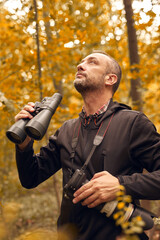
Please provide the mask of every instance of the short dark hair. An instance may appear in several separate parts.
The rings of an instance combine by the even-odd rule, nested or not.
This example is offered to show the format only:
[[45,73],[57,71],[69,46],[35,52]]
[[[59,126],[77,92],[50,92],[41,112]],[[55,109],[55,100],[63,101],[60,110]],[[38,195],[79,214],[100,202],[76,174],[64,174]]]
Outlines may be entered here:
[[109,67],[107,64],[107,70],[106,74],[112,73],[116,75],[117,77],[117,81],[113,86],[113,96],[114,94],[117,90],[119,86],[121,80],[122,72],[121,68],[119,64],[115,59],[105,52],[100,50],[93,50],[92,54],[93,53],[100,53],[105,55],[109,57],[108,58],[112,61],[109,63]]

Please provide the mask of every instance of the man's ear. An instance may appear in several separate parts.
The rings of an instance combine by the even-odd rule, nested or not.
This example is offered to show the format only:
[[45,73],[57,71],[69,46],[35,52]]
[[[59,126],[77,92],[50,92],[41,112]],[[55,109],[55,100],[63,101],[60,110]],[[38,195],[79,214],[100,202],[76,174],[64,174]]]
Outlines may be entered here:
[[110,85],[110,86],[114,85],[117,81],[117,76],[114,74],[108,74],[106,75],[104,81],[105,79],[105,85]]

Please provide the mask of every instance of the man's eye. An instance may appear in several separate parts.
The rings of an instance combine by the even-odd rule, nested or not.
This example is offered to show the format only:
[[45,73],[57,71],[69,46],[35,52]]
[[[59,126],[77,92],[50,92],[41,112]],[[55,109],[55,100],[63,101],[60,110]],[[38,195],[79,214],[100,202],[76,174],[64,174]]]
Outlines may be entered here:
[[95,64],[96,64],[96,61],[94,60],[92,60],[88,63]]

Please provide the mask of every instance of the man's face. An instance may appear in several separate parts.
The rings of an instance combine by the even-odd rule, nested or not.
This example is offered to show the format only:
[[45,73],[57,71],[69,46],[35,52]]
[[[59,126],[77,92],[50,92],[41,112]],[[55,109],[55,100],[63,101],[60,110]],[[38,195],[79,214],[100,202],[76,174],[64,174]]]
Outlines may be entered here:
[[104,79],[106,75],[107,69],[107,64],[109,63],[110,59],[106,55],[99,53],[93,53],[84,58],[81,62],[77,67],[77,72],[75,77],[74,84],[75,88],[81,93],[88,91],[98,90],[102,89],[101,90],[105,88],[105,84]]

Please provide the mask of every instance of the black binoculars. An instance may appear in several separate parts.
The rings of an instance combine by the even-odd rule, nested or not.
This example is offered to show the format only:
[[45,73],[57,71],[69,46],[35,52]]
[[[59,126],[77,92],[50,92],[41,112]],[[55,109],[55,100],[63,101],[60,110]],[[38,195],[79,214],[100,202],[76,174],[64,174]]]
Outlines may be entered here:
[[35,111],[32,113],[33,117],[32,119],[22,119],[18,120],[15,124],[12,125],[6,133],[6,135],[11,142],[18,144],[22,143],[25,139],[27,135],[36,140],[41,140],[46,132],[51,119],[62,99],[62,95],[58,93],[56,93],[51,97],[46,97],[41,101],[43,102],[36,102],[34,107]]

